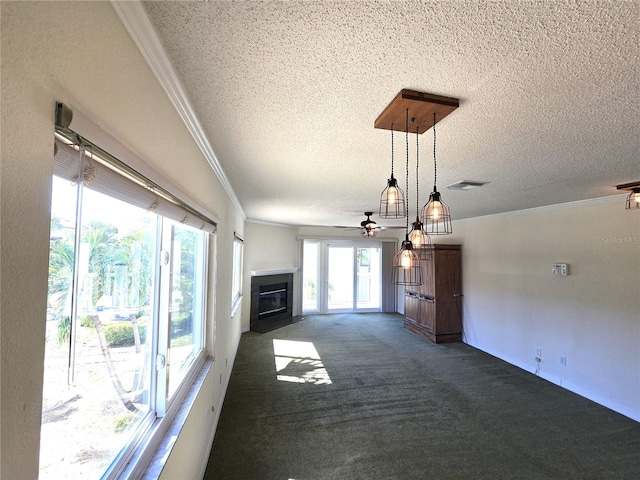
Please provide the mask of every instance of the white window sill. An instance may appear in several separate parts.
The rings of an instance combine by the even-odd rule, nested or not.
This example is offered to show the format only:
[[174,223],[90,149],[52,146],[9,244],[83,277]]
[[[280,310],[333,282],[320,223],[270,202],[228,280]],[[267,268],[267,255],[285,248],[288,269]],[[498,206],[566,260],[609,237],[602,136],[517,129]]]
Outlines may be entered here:
[[[207,357],[200,369],[196,374],[194,380],[162,438],[141,478],[144,480],[155,480],[159,478],[188,416],[192,406],[203,384],[205,379],[213,364],[213,358]],[[136,478],[135,473],[130,478]]]

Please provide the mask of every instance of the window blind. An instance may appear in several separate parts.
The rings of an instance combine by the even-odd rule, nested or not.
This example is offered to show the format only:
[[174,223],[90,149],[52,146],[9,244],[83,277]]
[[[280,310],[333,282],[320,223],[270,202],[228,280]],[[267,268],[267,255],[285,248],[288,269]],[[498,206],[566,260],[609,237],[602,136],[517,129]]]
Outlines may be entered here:
[[216,233],[216,223],[155,183],[129,167],[124,163],[69,129],[57,128],[55,141],[54,174],[71,182],[77,182],[80,174],[82,151],[86,157],[83,177],[85,187],[92,189],[173,220],[210,233]]

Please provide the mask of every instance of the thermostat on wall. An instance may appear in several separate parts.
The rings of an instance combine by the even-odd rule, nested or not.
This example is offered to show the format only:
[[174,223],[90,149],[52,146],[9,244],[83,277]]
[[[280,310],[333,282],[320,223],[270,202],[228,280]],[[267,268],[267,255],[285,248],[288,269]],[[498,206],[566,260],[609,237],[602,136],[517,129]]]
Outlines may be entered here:
[[563,276],[567,276],[568,274],[568,264],[558,263],[554,263],[552,269],[552,273],[555,275]]

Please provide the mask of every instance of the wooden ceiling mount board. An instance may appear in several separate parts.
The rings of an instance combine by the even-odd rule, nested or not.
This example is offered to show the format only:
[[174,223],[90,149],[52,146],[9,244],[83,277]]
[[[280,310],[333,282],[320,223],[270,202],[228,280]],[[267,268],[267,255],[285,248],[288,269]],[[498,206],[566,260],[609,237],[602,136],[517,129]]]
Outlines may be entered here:
[[635,188],[640,188],[640,181],[636,182],[632,182],[618,185],[615,187],[619,190],[631,190]]
[[406,128],[406,110],[409,109],[409,132],[416,132],[416,124],[418,127],[418,133],[422,134],[433,126],[433,114],[436,113],[436,123],[440,121],[459,106],[459,102],[458,98],[446,97],[412,90],[402,89],[377,118],[374,124],[375,128],[391,130],[393,123],[393,130],[404,132]]

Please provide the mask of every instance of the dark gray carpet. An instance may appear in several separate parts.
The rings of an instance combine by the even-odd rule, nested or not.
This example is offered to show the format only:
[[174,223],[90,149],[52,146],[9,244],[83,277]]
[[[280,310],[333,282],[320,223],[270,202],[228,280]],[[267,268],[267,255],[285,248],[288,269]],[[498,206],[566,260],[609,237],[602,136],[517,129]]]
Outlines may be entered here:
[[[307,316],[303,321],[266,334],[243,333],[204,479],[228,480],[443,479],[640,479],[640,424],[465,344],[434,345],[403,329],[400,315],[362,314],[350,315]],[[312,342],[322,360],[294,358],[281,372],[276,372],[273,339]],[[308,384],[277,380],[279,374],[290,380],[307,378]],[[323,365],[332,383],[325,383]]]

